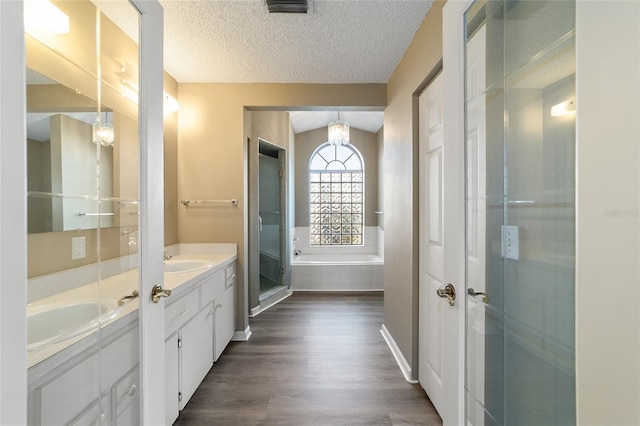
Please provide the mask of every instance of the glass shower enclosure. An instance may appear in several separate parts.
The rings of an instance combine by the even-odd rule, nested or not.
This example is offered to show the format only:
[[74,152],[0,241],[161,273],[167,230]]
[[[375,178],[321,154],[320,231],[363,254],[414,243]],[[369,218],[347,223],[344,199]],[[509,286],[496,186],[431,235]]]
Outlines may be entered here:
[[282,214],[280,205],[281,195],[281,181],[279,160],[276,153],[272,153],[264,149],[265,153],[259,153],[259,253],[260,275],[260,299],[263,300],[283,288],[283,260],[281,254],[281,218]]
[[466,95],[465,121],[467,240],[466,267],[467,272],[466,423],[470,425],[568,425],[575,424],[575,193],[575,77],[575,1],[477,1],[466,13]]

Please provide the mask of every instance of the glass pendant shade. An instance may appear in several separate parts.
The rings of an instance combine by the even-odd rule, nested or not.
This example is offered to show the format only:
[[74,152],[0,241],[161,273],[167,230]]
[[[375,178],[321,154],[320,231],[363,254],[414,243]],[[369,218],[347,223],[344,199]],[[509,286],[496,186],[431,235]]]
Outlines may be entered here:
[[114,129],[112,124],[107,122],[107,123],[102,124],[100,117],[98,116],[95,123],[93,125],[93,142],[96,144],[100,144],[103,146],[109,146],[113,145],[114,139]]
[[349,142],[350,132],[350,128],[349,123],[341,121],[338,112],[338,120],[329,124],[328,129],[328,140],[331,144],[336,145],[347,145]]
[[104,123],[106,124],[102,125],[98,132],[100,139],[100,143],[104,146],[111,146],[114,141],[114,130],[113,125],[109,123]]

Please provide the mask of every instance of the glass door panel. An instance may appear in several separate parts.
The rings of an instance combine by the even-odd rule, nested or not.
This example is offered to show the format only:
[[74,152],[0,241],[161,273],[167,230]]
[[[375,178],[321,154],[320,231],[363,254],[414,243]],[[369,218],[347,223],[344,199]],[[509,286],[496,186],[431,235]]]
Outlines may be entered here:
[[124,88],[138,86],[138,44],[119,26],[124,22],[128,33],[138,34],[139,12],[125,0],[108,3],[115,12],[115,23],[90,1],[27,1],[25,3],[27,100],[28,252],[28,424],[139,424],[139,360],[137,298],[139,283],[138,259],[139,151],[137,98],[125,95]]
[[259,154],[259,222],[260,284],[260,300],[264,299],[282,287],[282,278],[281,274],[282,266],[280,236],[281,238],[280,185],[280,167],[278,158],[263,154]]
[[465,121],[466,132],[467,280],[467,330],[466,413],[468,423],[474,425],[537,424],[575,424],[574,280],[575,276],[575,67],[575,4],[571,2],[492,2],[475,2],[466,14],[466,98]]

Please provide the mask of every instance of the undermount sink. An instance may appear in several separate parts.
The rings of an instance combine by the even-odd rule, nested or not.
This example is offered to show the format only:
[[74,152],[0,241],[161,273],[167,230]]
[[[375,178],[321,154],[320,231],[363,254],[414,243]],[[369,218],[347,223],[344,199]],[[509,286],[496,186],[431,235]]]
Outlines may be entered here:
[[195,259],[178,259],[174,260],[171,260],[164,263],[164,273],[167,274],[193,272],[198,270],[207,268],[211,266],[211,262],[207,260]]
[[85,300],[63,304],[50,305],[36,308],[27,315],[27,327],[28,333],[27,350],[31,351],[48,344],[55,343],[71,338],[97,327],[99,323],[109,321],[118,314],[119,308],[116,303],[102,300]]

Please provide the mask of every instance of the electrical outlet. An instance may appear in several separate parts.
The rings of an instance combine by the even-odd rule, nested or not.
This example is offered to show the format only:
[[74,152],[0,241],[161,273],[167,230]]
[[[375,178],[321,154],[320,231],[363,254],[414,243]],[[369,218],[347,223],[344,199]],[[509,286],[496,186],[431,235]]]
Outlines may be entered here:
[[504,225],[501,227],[502,233],[502,257],[508,259],[519,260],[519,226],[508,226]]
[[82,259],[86,257],[86,237],[82,236],[83,237],[72,237],[72,260]]

